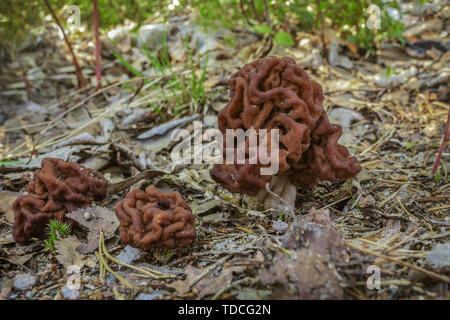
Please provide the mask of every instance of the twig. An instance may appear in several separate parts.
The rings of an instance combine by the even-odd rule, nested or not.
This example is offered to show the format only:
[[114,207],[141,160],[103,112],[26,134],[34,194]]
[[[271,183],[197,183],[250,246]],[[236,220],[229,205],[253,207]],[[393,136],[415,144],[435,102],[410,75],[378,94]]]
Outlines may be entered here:
[[202,279],[210,272],[216,268],[218,266],[224,263],[230,256],[225,256],[217,261],[217,262],[205,268],[205,269],[202,273],[192,280],[189,284],[189,288],[191,288]]
[[398,243],[392,247],[388,249],[385,250],[386,255],[387,254],[394,250],[394,249],[398,248],[402,246],[411,240],[412,237],[418,233],[420,229],[418,228],[417,228],[402,240]]
[[449,209],[450,207],[450,205],[444,205],[446,206],[436,207],[434,207],[427,210],[429,211],[434,211],[438,210]]
[[350,196],[346,196],[348,197],[345,197],[336,201],[333,202],[320,208],[319,210],[325,209],[331,207],[336,204],[348,199],[352,197]]
[[401,187],[387,198],[378,204],[377,205],[378,208],[380,208],[385,204],[394,198],[397,194],[405,189],[409,186],[409,184],[405,184]]
[[102,78],[101,71],[101,43],[99,35],[100,21],[100,17],[98,9],[98,0],[92,0],[93,6],[93,23],[95,43],[95,47],[94,51],[95,57],[95,72],[97,80],[97,84],[96,88],[98,89],[102,87],[101,82]]
[[112,274],[123,284],[127,287],[131,289],[133,288],[133,286],[121,276],[119,274],[112,270],[112,269],[108,264],[102,254],[104,243],[103,237],[103,233],[101,231],[99,239],[99,245],[98,252],[94,252],[99,261],[101,267],[100,272],[100,276],[102,280],[103,282],[104,280],[105,272],[106,271],[102,270],[102,267],[108,271]]

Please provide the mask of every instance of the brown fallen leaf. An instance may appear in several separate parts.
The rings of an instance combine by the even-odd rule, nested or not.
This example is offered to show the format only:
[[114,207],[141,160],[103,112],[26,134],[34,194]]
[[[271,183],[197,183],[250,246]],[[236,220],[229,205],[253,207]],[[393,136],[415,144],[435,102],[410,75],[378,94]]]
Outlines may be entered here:
[[32,258],[34,254],[32,253],[23,255],[20,256],[16,255],[12,255],[7,258],[3,258],[7,261],[14,264],[22,266]]
[[55,240],[55,246],[57,254],[56,258],[66,269],[70,266],[75,265],[81,268],[84,266],[93,267],[96,265],[96,261],[91,257],[87,257],[77,251],[76,248],[82,244],[76,237],[72,236],[67,237],[62,239]]
[[174,288],[177,292],[179,294],[185,294],[189,292],[191,287],[196,280],[202,273],[204,270],[196,268],[188,264],[185,268],[186,279],[184,280],[178,280],[173,282],[168,285],[168,287]]
[[198,297],[200,299],[208,295],[214,294],[216,293],[230,284],[233,278],[232,273],[233,272],[223,271],[217,276],[213,277],[206,277],[202,279],[194,286],[199,292]]
[[91,253],[98,248],[99,238],[100,232],[103,232],[105,239],[109,239],[114,236],[115,233],[120,224],[114,212],[103,207],[97,206],[76,210],[67,214],[68,217],[74,220],[84,227],[88,229],[87,242],[80,245],[77,249],[79,252],[84,254]]

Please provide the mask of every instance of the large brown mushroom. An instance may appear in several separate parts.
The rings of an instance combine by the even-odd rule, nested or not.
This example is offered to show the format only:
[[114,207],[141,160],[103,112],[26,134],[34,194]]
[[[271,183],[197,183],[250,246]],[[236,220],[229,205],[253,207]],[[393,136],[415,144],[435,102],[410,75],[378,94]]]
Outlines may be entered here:
[[145,191],[134,189],[128,192],[124,200],[117,203],[116,208],[116,214],[120,222],[120,236],[123,244],[144,249],[150,249],[153,247],[163,247],[170,248],[187,246],[193,242],[196,234],[194,224],[194,217],[189,206],[185,202],[179,192],[165,193],[152,186],[148,186]]
[[210,172],[212,178],[231,192],[256,196],[265,201],[265,205],[272,209],[290,211],[294,205],[297,186],[306,189],[314,187],[319,180],[333,181],[339,179],[347,179],[355,176],[362,168],[355,157],[351,157],[347,149],[338,143],[342,131],[341,127],[330,123],[322,105],[324,98],[321,85],[311,80],[304,70],[297,65],[291,58],[266,57],[246,65],[239,71],[233,74],[228,82],[231,93],[231,101],[219,112],[218,119],[219,129],[223,135],[223,158],[227,151],[227,142],[226,129],[251,129],[267,129],[268,134],[273,129],[279,129],[279,171],[273,175],[263,175],[260,169],[266,166],[259,161],[255,163],[248,162],[250,153],[248,140],[246,140],[246,160],[244,164],[232,163],[216,164]]
[[46,235],[46,225],[53,219],[70,223],[74,222],[64,216],[66,213],[78,208],[83,208],[87,207],[94,201],[100,201],[106,197],[108,183],[106,179],[98,172],[73,162],[66,162],[60,159],[52,158],[44,158],[41,163],[41,169],[35,172],[32,180],[27,186],[28,194],[19,196],[13,204],[13,209],[15,213],[13,228],[13,236],[16,242],[21,243],[25,242],[32,237],[41,237]]

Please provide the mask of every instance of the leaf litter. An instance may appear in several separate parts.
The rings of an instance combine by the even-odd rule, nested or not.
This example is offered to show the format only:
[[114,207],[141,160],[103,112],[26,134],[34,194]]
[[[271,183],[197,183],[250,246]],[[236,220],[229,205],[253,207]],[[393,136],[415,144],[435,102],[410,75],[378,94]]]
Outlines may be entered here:
[[[181,103],[176,98],[182,91],[171,97],[166,78],[156,72],[132,78],[117,66],[115,61],[105,58],[106,86],[96,92],[93,86],[74,91],[74,79],[61,64],[49,81],[65,93],[58,97],[47,87],[38,92],[39,85],[32,88],[41,95],[34,101],[28,101],[25,87],[19,78],[7,84],[8,95],[0,95],[0,103],[18,106],[6,110],[6,117],[0,128],[0,262],[0,290],[4,299],[12,296],[14,275],[25,273],[39,275],[32,288],[16,293],[17,299],[57,299],[65,296],[61,291],[67,280],[67,267],[73,264],[83,268],[83,282],[79,297],[85,299],[229,299],[386,299],[449,298],[448,244],[450,240],[448,154],[444,151],[437,176],[431,176],[431,169],[442,139],[448,108],[448,51],[437,55],[430,53],[418,59],[415,52],[384,45],[375,61],[361,57],[357,59],[345,55],[347,43],[334,39],[327,59],[320,57],[320,48],[311,47],[311,43],[321,43],[315,35],[298,33],[298,39],[314,40],[302,48],[271,47],[268,54],[295,57],[324,88],[326,109],[331,118],[345,128],[341,140],[359,159],[364,169],[356,179],[347,182],[322,183],[310,191],[297,190],[295,220],[291,215],[274,217],[243,196],[230,194],[211,182],[208,165],[173,166],[169,156],[174,144],[169,138],[175,128],[184,128],[193,131],[191,120],[203,121],[205,127],[215,126],[216,113],[227,103],[224,81],[240,66],[260,56],[267,48],[267,42],[249,36],[246,45],[240,49],[219,46],[208,60],[205,84],[206,101],[200,104],[192,97]],[[108,198],[99,206],[70,212],[70,217],[79,223],[70,236],[56,241],[56,256],[33,239],[30,247],[16,245],[11,238],[12,211],[9,205],[26,184],[26,175],[38,168],[42,158],[50,156],[81,163],[101,171],[111,182]],[[121,259],[124,248],[119,242],[114,205],[131,188],[138,188],[150,184],[181,192],[195,214],[198,239],[190,248],[173,250],[156,249]],[[379,267],[381,272],[381,290],[367,288],[369,266]],[[144,72],[146,60],[135,50],[125,50],[122,55]],[[12,64],[10,74],[37,67],[29,59],[20,64]],[[190,71],[180,58],[174,67],[177,76]],[[424,31],[409,27],[405,34],[421,35]],[[58,54],[63,43],[56,43],[47,47]],[[81,67],[89,71],[89,63],[81,58]],[[126,86],[138,86],[140,91],[130,92]],[[384,66],[396,70],[390,76]],[[80,45],[88,57],[89,47]],[[435,18],[426,15],[425,20],[432,22]]]

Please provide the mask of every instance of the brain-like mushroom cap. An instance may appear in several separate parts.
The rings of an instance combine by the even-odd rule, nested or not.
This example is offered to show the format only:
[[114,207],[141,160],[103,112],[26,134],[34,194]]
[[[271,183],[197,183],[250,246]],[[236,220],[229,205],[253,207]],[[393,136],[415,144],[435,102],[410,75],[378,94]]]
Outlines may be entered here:
[[13,229],[13,236],[16,242],[22,243],[35,236],[38,237],[46,234],[46,226],[50,220],[55,219],[71,223],[72,221],[64,218],[66,213],[78,208],[83,208],[89,206],[92,201],[100,201],[106,197],[108,184],[107,180],[98,172],[73,162],[66,162],[60,159],[50,158],[44,158],[41,163],[41,169],[34,173],[33,179],[27,186],[28,194],[19,196],[13,204],[13,208],[15,215]]
[[116,214],[120,222],[120,236],[123,244],[144,249],[149,249],[152,247],[164,247],[171,248],[188,246],[195,238],[194,217],[189,206],[185,202],[179,192],[165,193],[152,186],[148,186],[145,191],[134,189],[128,192],[124,200],[117,203],[116,210]]
[[[232,75],[228,82],[232,99],[218,114],[219,128],[223,135],[224,149],[223,153],[225,158],[227,141],[225,133],[227,129],[267,129],[267,133],[274,129],[279,129],[279,169],[277,174],[289,173],[293,183],[304,188],[312,188],[319,179],[326,180],[346,179],[355,176],[361,169],[357,159],[350,156],[348,150],[337,142],[342,133],[341,127],[330,123],[322,105],[324,98],[321,85],[311,79],[291,58],[266,57],[246,65],[239,71]],[[265,176],[260,174],[261,163],[252,164],[248,161],[243,164],[216,164],[210,172],[213,179],[231,192],[255,195],[271,180],[271,176]],[[250,154],[246,140],[246,155]]]

